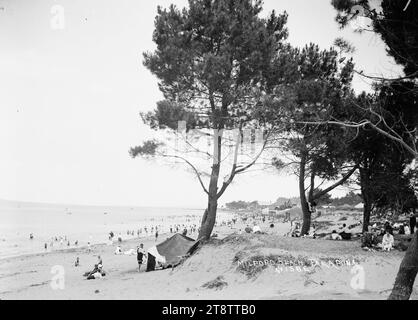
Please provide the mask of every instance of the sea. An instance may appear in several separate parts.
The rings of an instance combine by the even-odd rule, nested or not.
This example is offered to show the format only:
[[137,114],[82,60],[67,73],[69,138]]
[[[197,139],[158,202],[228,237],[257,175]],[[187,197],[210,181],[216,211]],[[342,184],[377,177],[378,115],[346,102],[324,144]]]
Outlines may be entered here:
[[[16,256],[68,249],[96,244],[109,243],[109,232],[113,232],[116,238],[120,237],[124,240],[145,237],[154,236],[156,225],[160,234],[169,232],[171,226],[174,231],[176,225],[180,225],[180,232],[184,226],[195,225],[199,228],[204,209],[192,208],[185,208],[114,206],[92,206],[48,204],[6,201],[0,201],[0,259]],[[218,210],[217,223],[232,219],[232,212]],[[153,226],[154,232],[150,233]]]

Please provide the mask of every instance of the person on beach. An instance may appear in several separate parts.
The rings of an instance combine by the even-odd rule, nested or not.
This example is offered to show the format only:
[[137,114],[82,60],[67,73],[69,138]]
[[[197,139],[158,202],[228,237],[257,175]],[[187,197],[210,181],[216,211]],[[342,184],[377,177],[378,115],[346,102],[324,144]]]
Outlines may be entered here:
[[117,246],[115,250],[115,254],[117,255],[122,254],[122,250],[120,246]]
[[97,279],[101,278],[106,275],[105,271],[103,270],[103,266],[101,265],[97,265],[97,263],[94,267],[94,269],[90,272],[85,273],[84,276],[88,277],[85,279],[89,280],[93,279]]
[[158,237],[158,229],[155,233],[155,241],[157,241]]
[[410,214],[410,220],[409,218],[410,228],[410,234],[414,234],[416,223],[416,219],[415,210],[414,208],[414,212]]
[[299,237],[300,235],[300,224],[298,222],[294,222],[296,223],[292,224],[290,233],[291,237]]
[[312,225],[308,233],[302,236],[302,237],[307,238],[311,238],[316,239],[316,228],[315,224],[312,224]]
[[336,232],[336,230],[333,230],[331,234],[331,240],[342,240],[342,239],[341,235]]
[[254,233],[261,233],[261,229],[255,222],[252,230],[253,232]]
[[48,247],[47,243],[45,243],[44,246],[45,251],[46,251]]
[[390,230],[386,230],[385,234],[383,237],[382,241],[381,246],[384,251],[389,251],[393,249],[394,243],[394,239],[393,235],[388,231]]
[[79,257],[77,257],[74,265],[76,266],[74,267],[78,267],[80,264]]
[[347,240],[351,240],[351,232],[348,228],[345,223],[344,223],[340,233],[338,234],[340,235],[342,239]]
[[30,232],[30,237],[29,235],[30,240],[33,240],[34,237],[32,232],[31,234]]
[[404,234],[406,235],[410,235],[411,233],[410,227],[409,227],[407,223],[405,223],[404,226]]
[[143,248],[143,244],[141,243],[139,247],[137,247],[137,256],[138,268],[138,272],[140,272],[141,266],[143,262],[143,260],[145,256],[145,252]]

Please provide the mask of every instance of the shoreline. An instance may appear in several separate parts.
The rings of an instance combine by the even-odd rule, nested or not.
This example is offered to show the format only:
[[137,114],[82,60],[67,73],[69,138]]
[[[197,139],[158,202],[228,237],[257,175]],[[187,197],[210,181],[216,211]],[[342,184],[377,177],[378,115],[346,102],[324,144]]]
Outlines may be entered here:
[[[88,245],[83,244],[76,247],[73,246],[69,248],[62,248],[40,252],[26,253],[0,257],[0,263],[7,260],[16,259],[28,258],[42,256],[47,256],[50,254],[59,253],[73,253],[82,252],[88,250]],[[128,244],[135,241],[140,243],[142,239],[145,243],[151,241],[156,238],[153,236],[146,236],[139,238],[134,238],[123,240],[121,242],[113,241],[111,245],[105,242],[97,243],[90,245],[90,252],[104,247],[110,247],[110,246],[114,247],[118,245]],[[160,233],[158,239],[156,242],[157,243],[161,242],[160,237],[174,235],[174,233]]]

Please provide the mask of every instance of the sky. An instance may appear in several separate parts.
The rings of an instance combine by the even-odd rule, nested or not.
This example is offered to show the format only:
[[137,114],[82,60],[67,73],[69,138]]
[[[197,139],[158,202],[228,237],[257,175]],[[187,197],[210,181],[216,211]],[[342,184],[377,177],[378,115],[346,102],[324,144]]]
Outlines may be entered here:
[[[140,121],[139,112],[151,110],[162,97],[157,85],[158,81],[142,64],[142,52],[155,49],[152,37],[157,5],[166,7],[173,3],[180,7],[186,6],[188,1],[162,0],[0,0],[0,149],[0,199],[41,202],[94,205],[116,205],[204,207],[207,201],[195,177],[184,169],[144,160],[130,158],[128,150],[154,134]],[[313,42],[323,48],[329,48],[337,37],[344,37],[356,47],[354,57],[357,69],[371,75],[397,76],[401,69],[386,55],[384,43],[374,33],[356,34],[352,28],[339,29],[334,19],[336,13],[328,0],[264,0],[264,15],[272,10],[288,12],[289,41],[297,47]],[[274,201],[279,196],[289,197],[299,195],[296,176],[257,172],[239,177],[224,194],[221,203],[239,199],[246,200]],[[356,91],[369,90],[371,84],[356,76],[353,84]],[[333,195],[342,196],[346,191],[340,188]]]

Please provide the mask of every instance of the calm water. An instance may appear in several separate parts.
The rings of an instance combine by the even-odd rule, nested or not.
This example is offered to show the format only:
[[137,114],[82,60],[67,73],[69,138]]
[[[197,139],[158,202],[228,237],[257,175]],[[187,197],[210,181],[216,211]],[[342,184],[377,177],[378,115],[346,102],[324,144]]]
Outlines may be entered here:
[[[43,244],[48,243],[48,251],[68,248],[67,242],[61,243],[52,241],[52,237],[66,237],[70,242],[70,248],[75,247],[74,243],[78,239],[78,246],[86,246],[89,241],[91,244],[104,243],[108,240],[108,235],[111,230],[117,235],[121,235],[123,239],[137,238],[137,230],[143,228],[140,237],[150,236],[152,232],[145,233],[144,226],[151,230],[151,226],[158,226],[159,233],[169,232],[169,227],[176,224],[185,225],[195,224],[199,227],[203,209],[139,207],[118,207],[78,206],[20,203],[0,203],[0,258],[30,253],[46,252]],[[231,218],[229,213],[220,211],[218,222]],[[127,235],[127,230],[135,230],[135,236]],[[31,232],[35,236],[33,240],[28,239]],[[53,247],[49,244],[54,242]]]

